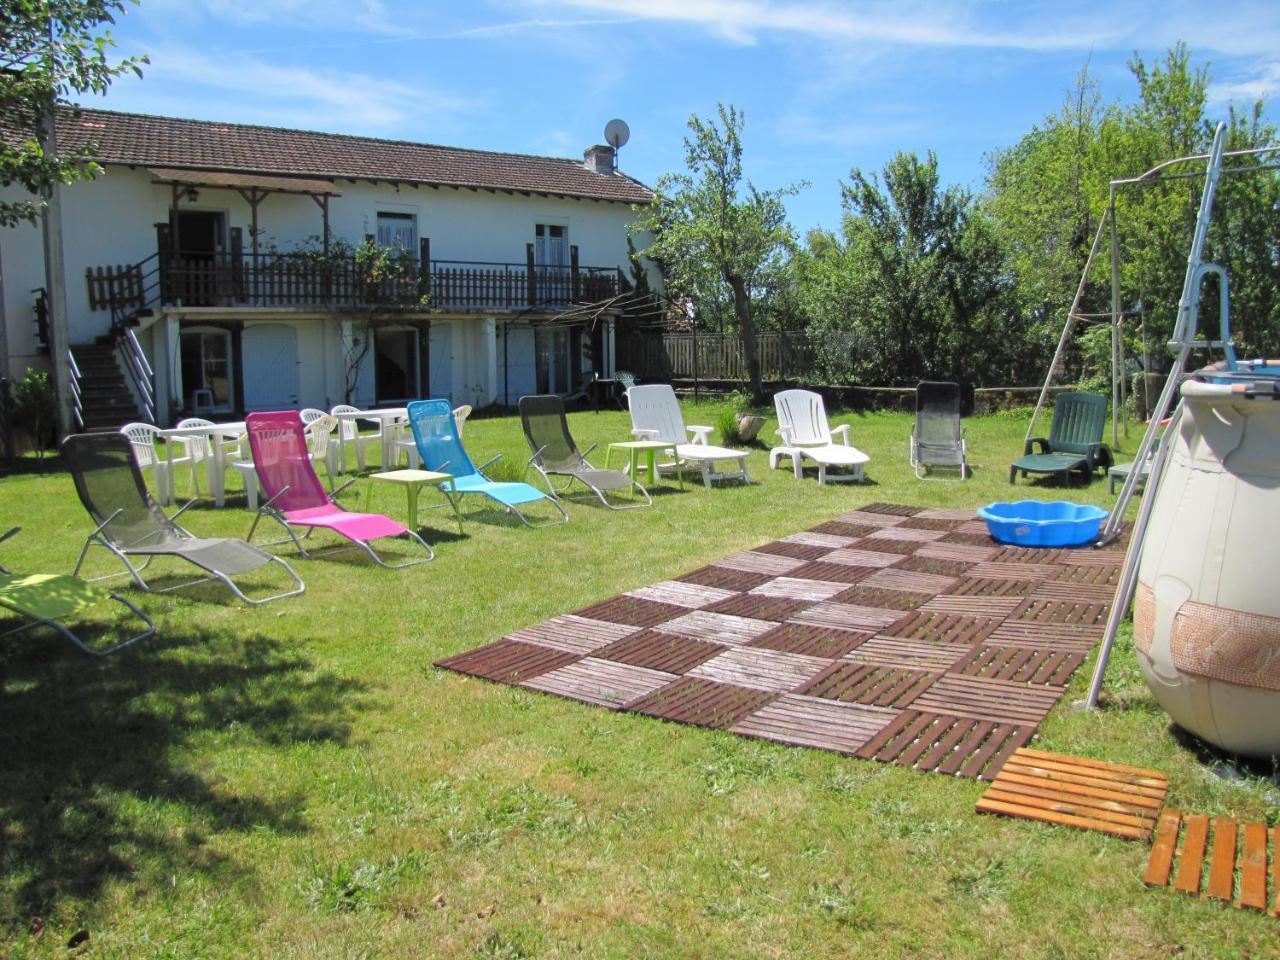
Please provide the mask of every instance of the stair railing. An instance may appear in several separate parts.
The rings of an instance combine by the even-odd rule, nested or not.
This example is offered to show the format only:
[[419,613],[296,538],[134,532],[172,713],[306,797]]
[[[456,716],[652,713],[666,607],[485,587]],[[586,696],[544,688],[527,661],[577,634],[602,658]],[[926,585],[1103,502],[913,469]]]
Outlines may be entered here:
[[67,348],[67,353],[69,373],[69,391],[72,408],[72,413],[78,430],[84,430],[83,403],[81,393],[81,373],[71,350]]
[[115,347],[118,358],[122,363],[141,405],[141,413],[146,422],[156,424],[155,374],[131,326],[125,326],[115,333]]

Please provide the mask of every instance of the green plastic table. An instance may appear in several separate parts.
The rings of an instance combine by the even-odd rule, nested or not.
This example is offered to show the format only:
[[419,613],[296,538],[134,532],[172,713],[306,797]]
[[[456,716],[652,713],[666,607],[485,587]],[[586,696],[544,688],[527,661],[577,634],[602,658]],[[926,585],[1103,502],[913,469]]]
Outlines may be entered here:
[[[615,449],[626,451],[629,456],[629,475],[634,479],[637,473],[639,454],[645,453],[648,483],[655,484],[659,481],[656,466],[656,455],[658,451],[670,451],[674,455],[677,444],[654,440],[635,440],[610,443],[607,448],[604,468],[608,470],[611,457]],[[682,475],[677,468],[676,473],[678,482],[683,485]]]
[[408,512],[408,527],[414,530],[418,529],[417,516],[418,495],[423,485],[435,485],[453,508],[458,524],[460,533],[463,533],[462,522],[457,500],[446,487],[453,479],[452,474],[416,469],[400,469],[369,474],[366,479],[372,481],[366,485],[364,510],[368,513],[371,502],[373,481],[402,485],[407,492]]

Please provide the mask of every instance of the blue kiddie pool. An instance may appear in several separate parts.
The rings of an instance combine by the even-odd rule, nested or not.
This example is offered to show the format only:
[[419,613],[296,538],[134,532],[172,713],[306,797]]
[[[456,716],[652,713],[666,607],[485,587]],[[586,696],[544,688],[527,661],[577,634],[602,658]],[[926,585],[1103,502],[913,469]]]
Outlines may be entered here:
[[1017,502],[993,502],[979,509],[976,514],[986,522],[991,536],[1000,542],[1031,547],[1058,547],[1082,545],[1096,540],[1102,521],[1108,516],[1108,512],[1096,506],[1063,501],[1022,500]]

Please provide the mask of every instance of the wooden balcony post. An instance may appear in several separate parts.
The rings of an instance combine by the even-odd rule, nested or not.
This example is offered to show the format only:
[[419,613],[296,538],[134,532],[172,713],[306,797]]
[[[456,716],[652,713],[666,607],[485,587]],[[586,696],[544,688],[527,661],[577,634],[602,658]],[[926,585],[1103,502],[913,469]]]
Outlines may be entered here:
[[579,276],[579,249],[577,245],[570,245],[570,267],[571,285],[570,300],[574,302],[583,300]]
[[419,243],[419,281],[418,292],[421,299],[429,298],[431,293],[431,277],[430,240],[426,237],[421,237]]
[[533,308],[537,302],[538,285],[536,272],[535,255],[535,247],[534,243],[527,243],[526,248],[528,307]]

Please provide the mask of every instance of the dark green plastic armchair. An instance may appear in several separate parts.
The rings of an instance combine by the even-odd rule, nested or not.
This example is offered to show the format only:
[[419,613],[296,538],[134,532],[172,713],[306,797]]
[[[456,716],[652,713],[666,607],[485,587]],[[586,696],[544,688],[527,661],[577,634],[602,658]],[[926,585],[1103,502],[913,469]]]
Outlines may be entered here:
[[1056,474],[1069,485],[1073,472],[1081,472],[1087,481],[1096,470],[1109,468],[1112,463],[1111,450],[1102,440],[1105,428],[1108,402],[1105,397],[1085,392],[1067,392],[1058,395],[1055,401],[1049,438],[1037,437],[1026,440],[1024,455],[1010,466],[1009,483],[1014,483],[1019,472],[1024,478],[1029,474]]

